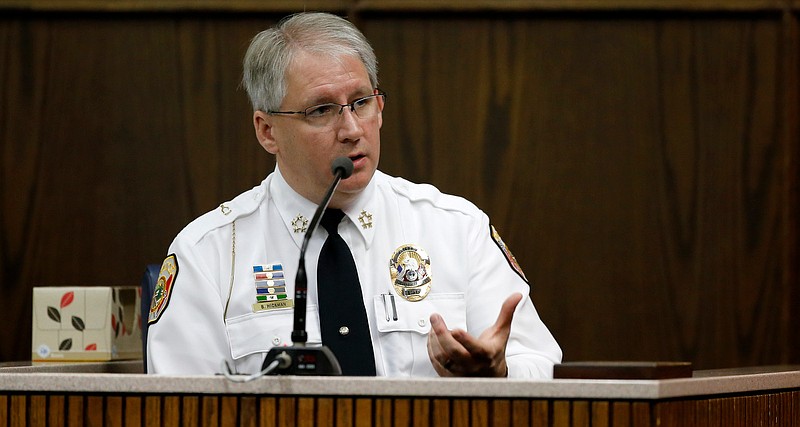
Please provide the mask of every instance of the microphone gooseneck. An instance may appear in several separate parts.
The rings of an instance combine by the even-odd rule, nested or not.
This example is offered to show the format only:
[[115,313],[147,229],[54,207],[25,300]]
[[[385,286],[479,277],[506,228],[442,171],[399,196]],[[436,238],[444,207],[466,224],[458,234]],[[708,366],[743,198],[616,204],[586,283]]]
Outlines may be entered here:
[[[295,294],[294,323],[291,335],[293,346],[289,347],[273,347],[268,353],[263,363],[262,371],[277,374],[310,375],[341,375],[341,368],[338,361],[328,347],[306,347],[307,337],[306,325],[307,291],[307,278],[305,262],[305,254],[312,235],[318,226],[322,216],[328,205],[340,181],[352,175],[354,168],[353,162],[348,157],[338,157],[331,163],[331,169],[334,179],[316,210],[308,228],[304,236],[300,251],[298,268],[295,280]],[[268,369],[276,359],[280,361],[276,368]]]
[[307,277],[305,265],[305,254],[312,235],[318,226],[322,215],[327,207],[341,179],[345,179],[351,175],[354,169],[353,162],[347,157],[338,157],[331,163],[331,171],[334,176],[334,179],[314,214],[307,230],[304,236],[300,251],[298,269],[295,280],[295,300],[294,323],[291,337],[295,346],[304,346],[307,341],[307,334],[305,325],[307,300]]

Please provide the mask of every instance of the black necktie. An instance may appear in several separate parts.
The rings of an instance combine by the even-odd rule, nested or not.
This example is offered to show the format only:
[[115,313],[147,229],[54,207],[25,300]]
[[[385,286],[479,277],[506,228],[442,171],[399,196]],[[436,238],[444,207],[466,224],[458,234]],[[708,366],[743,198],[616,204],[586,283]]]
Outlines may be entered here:
[[359,280],[354,260],[348,246],[338,233],[338,226],[344,216],[340,209],[326,209],[320,223],[329,233],[320,253],[317,272],[317,284],[322,342],[331,349],[341,365],[343,375],[356,376],[376,376],[374,356],[368,322]]

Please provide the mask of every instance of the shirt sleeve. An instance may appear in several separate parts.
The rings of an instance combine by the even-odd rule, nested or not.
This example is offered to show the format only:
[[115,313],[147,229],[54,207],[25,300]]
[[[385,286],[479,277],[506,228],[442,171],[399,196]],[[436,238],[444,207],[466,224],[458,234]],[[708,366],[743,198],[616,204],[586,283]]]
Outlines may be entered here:
[[495,322],[505,299],[516,292],[522,293],[523,298],[516,308],[506,349],[506,358],[508,369],[508,377],[548,379],[553,377],[553,365],[561,362],[562,352],[555,339],[538,315],[530,297],[530,288],[509,250],[504,245],[497,234],[493,237],[492,228],[486,215],[482,214],[475,220],[473,229],[469,236],[471,240],[469,257],[473,262],[467,294],[467,320],[469,332],[476,337]]
[[224,301],[221,297],[220,289],[210,268],[219,269],[220,261],[213,256],[200,256],[198,245],[188,242],[179,235],[170,247],[170,253],[175,255],[178,266],[178,270],[166,301],[166,305],[155,319],[151,318],[148,330],[147,356],[148,372],[158,374],[194,374],[209,375],[221,372],[223,360],[232,363],[224,320]]

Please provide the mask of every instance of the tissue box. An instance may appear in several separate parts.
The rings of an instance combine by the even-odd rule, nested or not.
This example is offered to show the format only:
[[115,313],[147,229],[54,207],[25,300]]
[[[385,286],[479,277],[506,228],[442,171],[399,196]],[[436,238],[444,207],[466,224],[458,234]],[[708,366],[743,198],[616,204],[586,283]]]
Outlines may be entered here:
[[103,361],[142,358],[141,303],[141,289],[135,286],[105,287],[94,286],[90,287],[37,287],[33,288],[32,355],[32,362],[58,362]]

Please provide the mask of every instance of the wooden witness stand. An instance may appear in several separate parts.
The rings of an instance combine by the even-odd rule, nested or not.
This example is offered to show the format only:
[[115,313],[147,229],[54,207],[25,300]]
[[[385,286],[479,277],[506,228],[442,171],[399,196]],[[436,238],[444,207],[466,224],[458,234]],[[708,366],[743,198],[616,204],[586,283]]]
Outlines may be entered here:
[[0,371],[0,426],[71,425],[148,426],[154,425],[213,426],[243,425],[248,426],[326,425],[350,426],[615,426],[796,425],[800,417],[800,372],[790,367],[777,367],[695,372],[693,377],[657,380],[559,379],[548,381],[532,381],[497,379],[414,379],[327,377],[271,377],[242,384],[231,382],[220,376],[159,376],[142,374],[141,361],[99,364],[4,367]]

